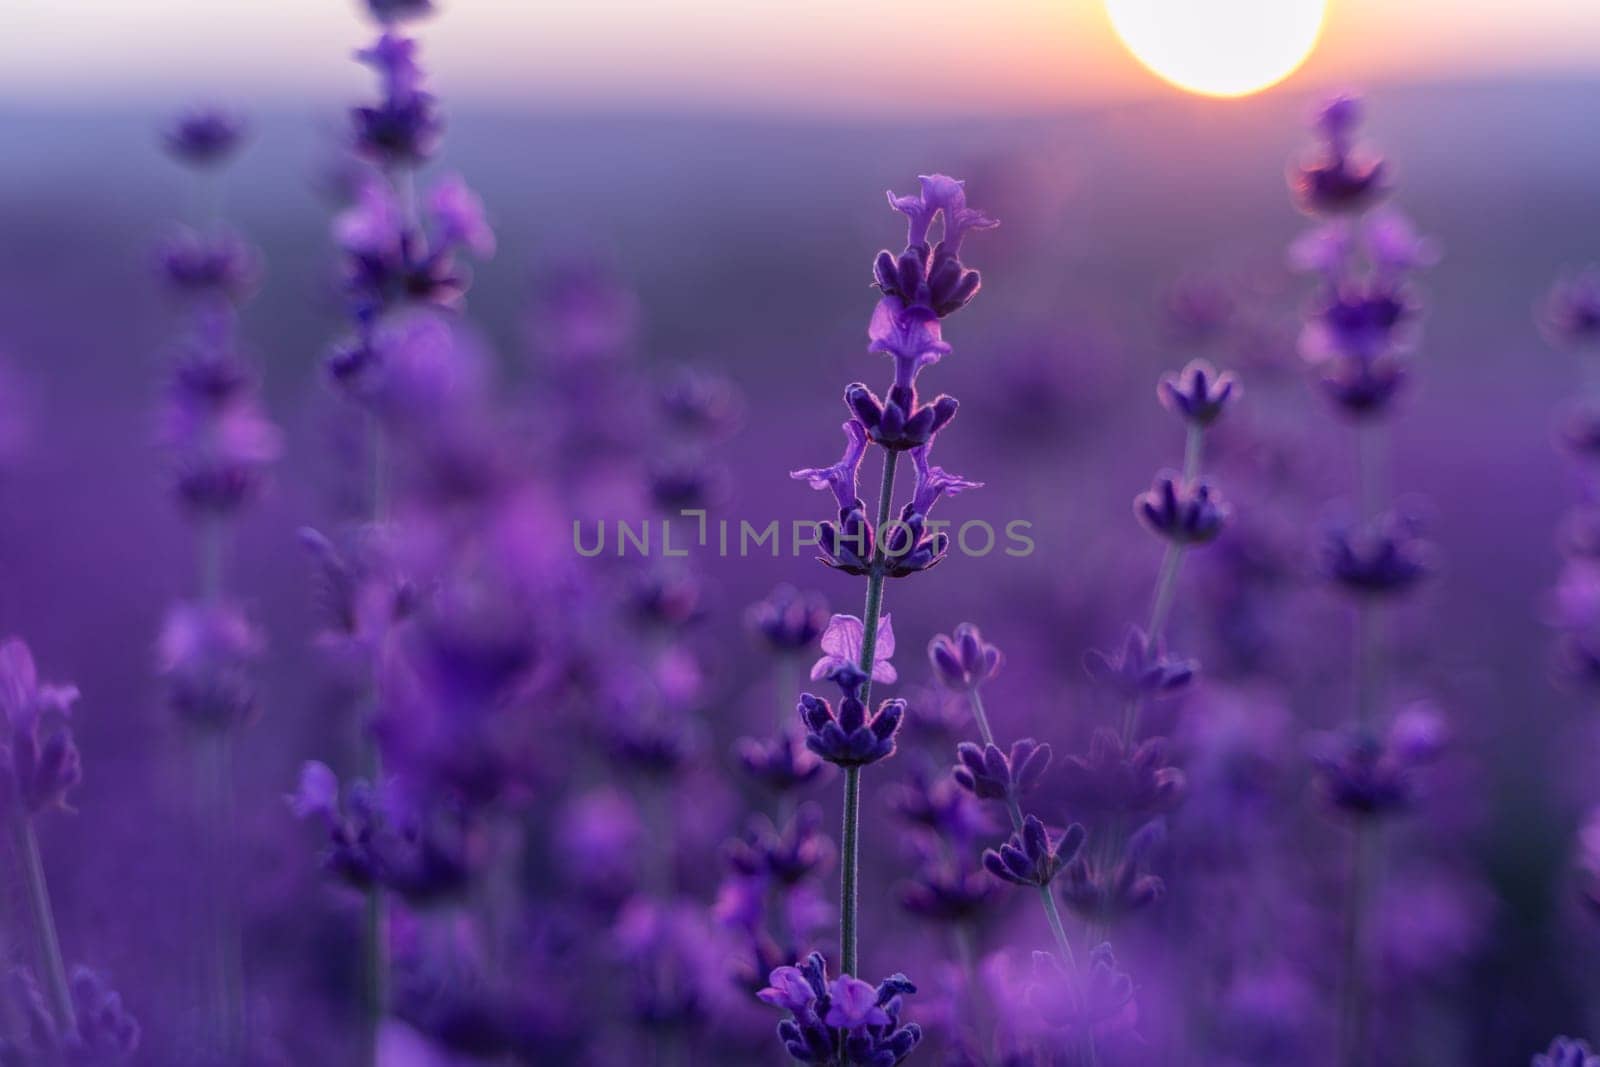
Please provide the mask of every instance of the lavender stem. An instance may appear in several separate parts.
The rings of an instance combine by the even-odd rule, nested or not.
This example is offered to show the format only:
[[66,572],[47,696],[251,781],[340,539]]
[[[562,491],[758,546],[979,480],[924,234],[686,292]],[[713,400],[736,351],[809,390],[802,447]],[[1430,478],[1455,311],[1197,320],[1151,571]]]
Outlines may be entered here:
[[[1365,983],[1365,946],[1367,901],[1372,892],[1378,858],[1378,840],[1374,828],[1359,822],[1355,827],[1350,862],[1350,880],[1346,905],[1344,951],[1344,983],[1340,1028],[1340,1063],[1348,1067],[1360,1067],[1366,1056],[1369,1039],[1368,998]],[[1370,729],[1381,698],[1382,659],[1380,622],[1376,609],[1366,601],[1358,604],[1355,619],[1355,715],[1361,729]],[[1370,427],[1357,430],[1358,483],[1363,517],[1369,521],[1382,512],[1384,491],[1383,442],[1376,430]]]
[[[1069,970],[1076,974],[1075,957],[1066,933],[1058,906],[1047,886],[1040,886],[1039,890],[1043,907],[1058,948]],[[994,737],[984,706],[979,688],[974,687],[969,692],[970,702],[980,734],[986,746],[995,744]],[[1023,828],[1023,816],[1016,798],[1008,793],[1006,799],[1008,811],[1014,831],[1020,835]]]
[[10,819],[14,850],[23,875],[31,920],[36,934],[37,948],[52,1014],[59,1026],[66,1032],[75,1032],[77,1024],[54,918],[48,887],[36,836],[30,818],[15,808]]
[[[384,1017],[389,991],[389,912],[387,898],[381,885],[375,883],[367,890],[364,920],[363,953],[364,996],[368,1022],[368,1062],[377,1065],[379,1053],[379,1031]],[[372,469],[371,508],[374,525],[386,522],[389,510],[387,438],[379,419],[373,415],[368,423]],[[381,788],[383,769],[382,755],[364,724],[358,735],[362,758],[374,788]],[[375,662],[372,683],[372,703],[376,711],[380,683]]]
[[[1169,542],[1164,552],[1152,600],[1151,614],[1146,632],[1153,646],[1163,638],[1175,597],[1185,546],[1177,542]],[[1184,481],[1191,483],[1198,477],[1203,456],[1204,427],[1190,424],[1187,431],[1184,462]],[[1125,747],[1131,745],[1137,734],[1138,724],[1143,702],[1136,696],[1124,708],[1122,739]]]
[[[841,973],[852,975],[857,973],[857,932],[859,853],[860,767],[847,767],[845,779],[841,858]],[[871,678],[875,660],[884,583],[884,556],[882,543],[879,539],[875,545],[873,566],[869,575],[864,613],[860,669],[866,679],[862,686],[860,699],[863,705],[870,708]],[[893,490],[899,453],[891,449],[886,451],[874,533],[886,527],[892,505]]]

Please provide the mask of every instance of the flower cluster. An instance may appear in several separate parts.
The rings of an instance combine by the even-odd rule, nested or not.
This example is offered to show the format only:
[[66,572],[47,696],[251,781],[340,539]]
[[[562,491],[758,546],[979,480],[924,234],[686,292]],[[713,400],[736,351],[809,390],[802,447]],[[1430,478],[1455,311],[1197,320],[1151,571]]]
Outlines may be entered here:
[[826,1065],[847,1064],[863,1067],[892,1067],[906,1059],[923,1037],[919,1025],[900,1021],[904,997],[917,991],[915,986],[899,973],[874,986],[846,974],[829,980],[822,955],[813,952],[801,965],[778,967],[770,973],[769,986],[757,994],[764,1003],[789,1011],[790,1017],[779,1024],[779,1037],[790,1056],[797,1062]]
[[1368,210],[1389,191],[1384,162],[1354,146],[1361,115],[1360,101],[1344,95],[1328,103],[1319,111],[1314,128],[1321,144],[1314,159],[1290,174],[1291,192],[1298,206],[1320,222],[1291,247],[1291,264],[1319,278],[1318,296],[1307,314],[1300,344],[1303,356],[1321,371],[1323,388],[1331,400],[1350,418],[1369,418],[1385,412],[1408,376],[1404,357],[1413,343],[1419,306],[1411,275],[1436,261],[1437,252],[1396,209]]

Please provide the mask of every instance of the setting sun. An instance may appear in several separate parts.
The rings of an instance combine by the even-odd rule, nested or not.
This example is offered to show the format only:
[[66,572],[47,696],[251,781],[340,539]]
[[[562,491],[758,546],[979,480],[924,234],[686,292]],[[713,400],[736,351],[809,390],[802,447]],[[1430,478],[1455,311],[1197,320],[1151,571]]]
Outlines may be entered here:
[[1327,0],[1107,0],[1107,10],[1115,31],[1134,56],[1153,73],[1183,90],[1210,96],[1235,97],[1257,92],[1278,82],[1298,68],[1312,51],[1323,23]]

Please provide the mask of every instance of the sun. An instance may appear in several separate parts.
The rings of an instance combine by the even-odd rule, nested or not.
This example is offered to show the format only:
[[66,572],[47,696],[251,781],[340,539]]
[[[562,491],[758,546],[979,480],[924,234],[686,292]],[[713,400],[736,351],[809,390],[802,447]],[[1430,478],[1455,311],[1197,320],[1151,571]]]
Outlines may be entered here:
[[1154,74],[1184,90],[1208,96],[1237,97],[1260,91],[1282,80],[1302,64],[1315,47],[1329,0],[1107,0],[1107,10],[1115,31],[1134,56]]

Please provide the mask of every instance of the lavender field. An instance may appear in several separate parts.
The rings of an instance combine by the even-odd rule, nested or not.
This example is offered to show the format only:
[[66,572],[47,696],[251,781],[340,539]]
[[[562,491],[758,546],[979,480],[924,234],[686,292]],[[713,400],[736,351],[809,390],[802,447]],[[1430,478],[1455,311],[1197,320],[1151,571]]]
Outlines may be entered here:
[[367,40],[319,42],[365,72],[361,98],[322,107],[199,102],[188,110],[5,101],[0,118],[0,786],[0,1065],[743,1065],[1600,1065],[1600,853],[1600,498],[1600,138],[1592,119],[1600,82],[1513,79],[1101,105],[1030,117],[851,119],[460,107],[428,67],[426,3],[372,0]]

